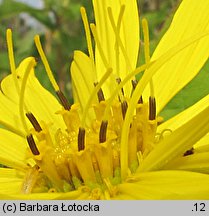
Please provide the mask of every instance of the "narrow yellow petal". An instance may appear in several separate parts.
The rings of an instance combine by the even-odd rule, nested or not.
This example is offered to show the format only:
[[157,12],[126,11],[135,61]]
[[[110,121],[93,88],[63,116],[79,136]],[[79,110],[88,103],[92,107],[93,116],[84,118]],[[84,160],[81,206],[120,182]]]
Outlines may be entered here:
[[196,152],[206,152],[208,151],[209,153],[209,133],[208,133],[198,141],[194,146],[195,153]]
[[163,67],[166,63],[177,55],[183,50],[192,45],[201,39],[207,36],[208,36],[209,32],[205,32],[201,34],[193,37],[192,37],[185,41],[170,49],[157,60],[155,62],[151,62],[148,68],[149,68],[142,77],[135,89],[135,90],[129,103],[129,106],[127,110],[125,119],[122,130],[121,141],[121,174],[123,179],[125,178],[127,174],[128,164],[128,154],[127,156],[128,148],[127,144],[128,140],[128,135],[127,131],[129,131],[131,122],[132,120],[134,111],[137,105],[139,99],[146,86],[156,72]]
[[[0,193],[0,199],[11,200],[55,200],[53,199],[60,200],[58,199],[62,200],[67,199],[75,200],[80,198],[82,194],[81,190],[76,190],[76,191],[65,193],[40,193],[22,194],[6,194]],[[85,193],[83,195],[87,196],[89,194]]]
[[197,153],[190,155],[178,158],[172,161],[165,166],[164,169],[172,170],[176,169],[177,170],[184,170],[197,172],[204,173],[209,173],[209,159],[208,161],[209,156],[209,152],[205,152],[201,153]]
[[192,172],[180,171],[157,171],[155,172],[141,173],[134,178],[130,179],[129,182],[122,184],[118,186],[119,192],[118,196],[123,195],[124,197],[128,196],[129,200],[132,196],[132,199],[157,199],[161,200],[166,199],[209,199],[209,176],[205,174],[196,173]]
[[9,168],[0,168],[0,181],[3,181],[1,180],[6,178],[9,179],[13,180],[11,179],[22,179],[24,175],[24,173],[15,169]]
[[0,163],[7,166],[19,169],[22,169],[26,168],[26,163],[25,159],[27,148],[27,144],[24,138],[21,137],[13,133],[3,129],[0,129]]
[[[24,102],[29,111],[32,112],[39,121],[44,121],[48,123],[54,122],[54,127],[58,127],[65,128],[64,124],[60,116],[59,116],[54,113],[61,109],[61,106],[54,96],[48,91],[44,88],[41,85],[37,79],[34,75],[34,70],[32,69],[29,76],[25,91],[25,98]],[[19,97],[12,80],[13,79],[12,75],[10,75],[3,79],[1,84],[1,88],[6,97],[17,105],[19,102]],[[18,75],[17,79],[19,84],[21,84],[23,76],[24,73],[27,67],[27,66],[31,60],[31,56],[27,58],[22,61],[17,69],[17,75]],[[18,127],[22,127],[21,123]]]
[[74,54],[74,60],[71,66],[71,73],[73,85],[73,94],[75,101],[76,102],[80,103],[82,111],[85,107],[87,103],[89,95],[90,95],[94,88],[94,83],[96,80],[96,76],[93,70],[92,65],[91,59],[86,55],[83,53],[79,51],[75,51]]
[[8,168],[0,168],[0,194],[4,193],[5,194],[10,194],[19,193],[21,187],[24,174],[24,173],[21,172],[14,169]]
[[[157,71],[153,77],[153,79],[155,90],[155,96],[159,104],[157,108],[159,112],[174,95],[187,84],[190,80],[194,78],[204,64],[208,58],[209,54],[208,52],[209,48],[209,37],[205,37],[191,46],[181,52],[171,60],[166,63],[159,71]],[[208,14],[209,6],[209,1],[202,0],[198,1],[194,0],[184,0],[179,7],[168,30],[164,36],[161,40],[152,57],[151,60],[155,60],[158,58],[172,47],[193,36],[209,30],[209,18]],[[149,94],[149,90],[148,87],[146,93]]]
[[[120,48],[118,54],[117,45],[117,39],[111,24],[108,13],[108,7],[110,7],[112,11],[114,21],[117,26],[119,32],[120,38],[125,49],[130,62],[132,68],[135,69],[138,55],[139,43],[139,21],[137,5],[137,1],[133,0],[112,1],[110,0],[101,1],[97,0],[93,0],[94,11],[95,15],[96,27],[98,35],[99,40],[102,45],[103,51],[105,56],[108,61],[109,67],[113,67],[113,73],[119,76],[123,79],[130,71],[128,71],[128,65],[126,64],[126,60],[122,54]],[[95,58],[96,62],[96,68],[98,75],[99,80],[103,75],[106,70],[101,57],[96,46],[96,54]],[[120,22],[120,13],[121,7],[125,7],[124,13]]]
[[1,92],[0,93],[0,100],[2,105],[3,103],[3,106],[1,106],[0,113],[1,118],[0,120],[0,124],[9,130],[21,136],[24,136],[25,132],[22,126],[19,116],[18,104],[15,103],[9,99]]
[[184,124],[168,136],[165,137],[161,142],[157,144],[153,151],[147,156],[141,164],[138,169],[138,172],[143,172],[153,170],[157,170],[163,168],[168,162],[177,157],[182,155],[189,149],[202,137],[209,131],[209,107],[207,107],[201,112],[192,119],[185,124]]
[[162,132],[165,129],[170,129],[173,131],[180,127],[182,125],[186,123],[197,115],[202,111],[209,106],[209,94],[202,99],[197,102],[197,103],[185,110],[181,112],[175,116],[158,126],[158,132]]

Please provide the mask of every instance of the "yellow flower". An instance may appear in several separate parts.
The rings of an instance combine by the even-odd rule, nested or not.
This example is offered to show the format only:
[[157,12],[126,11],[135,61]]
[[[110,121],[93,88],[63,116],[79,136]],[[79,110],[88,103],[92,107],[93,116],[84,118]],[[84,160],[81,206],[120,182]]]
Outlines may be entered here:
[[[85,27],[89,56],[79,51],[75,51],[74,60],[71,67],[75,104],[70,105],[61,91],[54,78],[41,46],[39,36],[35,36],[35,42],[49,78],[56,92],[58,100],[40,85],[34,73],[35,61],[33,57],[25,58],[16,69],[14,61],[11,36],[11,31],[7,30],[7,39],[11,71],[12,73],[2,81],[0,97],[1,104],[0,115],[0,123],[4,126],[0,130],[0,163],[8,167],[0,169],[0,199],[209,199],[209,149],[207,134],[209,130],[209,95],[193,106],[171,119],[159,125],[162,119],[158,115],[167,102],[185,85],[197,74],[208,58],[209,34],[208,1],[183,0],[176,13],[169,29],[162,39],[151,59],[149,53],[149,45],[148,28],[146,20],[142,21],[145,49],[145,64],[140,67],[136,67],[139,47],[139,21],[136,0],[108,1],[93,0],[96,23],[89,26],[84,8],[80,8]],[[95,52],[93,51],[90,33],[90,27],[96,44]],[[138,84],[134,76],[139,73],[145,71]]]

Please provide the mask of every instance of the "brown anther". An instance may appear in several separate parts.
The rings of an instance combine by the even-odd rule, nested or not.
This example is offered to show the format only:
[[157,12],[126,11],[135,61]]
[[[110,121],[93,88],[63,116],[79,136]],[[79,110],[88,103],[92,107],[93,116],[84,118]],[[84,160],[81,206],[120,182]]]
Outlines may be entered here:
[[138,83],[138,81],[137,80],[132,80],[132,82],[131,80],[133,89],[134,91],[136,87]]
[[84,150],[85,148],[85,129],[80,127],[79,129],[78,138],[78,151]]
[[194,148],[190,148],[192,149],[187,150],[184,154],[183,156],[186,156],[194,154]]
[[32,134],[29,134],[29,136],[28,134],[26,138],[32,153],[34,154],[32,155],[39,155],[40,153],[37,147],[33,138]]
[[121,101],[121,107],[123,119],[125,119],[126,112],[128,108],[128,106],[127,101],[123,101],[122,103]]
[[[138,83],[138,81],[136,80],[132,80],[132,86],[134,91],[136,87]],[[138,104],[143,104],[143,100],[142,96],[141,96],[138,101]]]
[[[119,85],[121,82],[121,78],[116,78],[116,81]],[[121,90],[121,91],[124,96],[124,91],[122,87]]]
[[106,140],[107,131],[108,121],[102,121],[100,128],[99,137],[99,141],[100,143],[104,143]]
[[29,120],[33,126],[35,130],[35,131],[39,132],[43,130],[42,129],[40,125],[34,115],[30,112],[29,112],[27,113],[26,114],[26,115]]
[[[104,93],[103,92],[101,88],[100,88],[97,93],[97,95],[99,102],[104,101],[105,101]],[[98,82],[96,82],[95,81],[94,86],[97,86],[98,84]]]
[[149,120],[155,120],[156,116],[156,102],[154,97],[149,97]]
[[56,93],[59,99],[65,110],[70,110],[71,106],[68,101],[66,97],[64,95],[59,89],[57,92],[56,90]]

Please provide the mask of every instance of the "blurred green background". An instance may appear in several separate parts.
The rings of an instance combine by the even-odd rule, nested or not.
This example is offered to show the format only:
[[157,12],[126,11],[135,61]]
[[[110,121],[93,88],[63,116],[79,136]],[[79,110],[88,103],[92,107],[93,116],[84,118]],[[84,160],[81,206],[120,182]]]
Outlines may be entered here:
[[[10,27],[13,31],[13,36],[16,64],[18,65],[22,59],[28,56],[33,56],[38,57],[33,40],[35,34],[39,34],[46,54],[48,58],[50,65],[61,88],[65,93],[68,99],[72,100],[70,77],[69,69],[74,50],[78,50],[86,51],[86,44],[83,27],[80,14],[80,7],[83,6],[86,8],[90,22],[93,21],[92,5],[90,0],[29,0],[0,0],[0,80],[9,73],[9,67],[5,37],[6,29]],[[180,0],[138,0],[141,18],[146,17],[148,20],[150,29],[151,51],[153,51],[162,36],[168,27],[170,23],[175,10],[180,2]],[[209,65],[208,62],[198,76],[187,86],[170,102],[162,113],[166,119],[183,110],[197,101],[202,97],[209,93],[209,87],[208,83],[209,73],[208,74]],[[36,74],[41,82],[48,90],[53,91],[43,68],[43,64],[38,64],[36,70]],[[139,63],[143,61],[143,58],[139,58]]]

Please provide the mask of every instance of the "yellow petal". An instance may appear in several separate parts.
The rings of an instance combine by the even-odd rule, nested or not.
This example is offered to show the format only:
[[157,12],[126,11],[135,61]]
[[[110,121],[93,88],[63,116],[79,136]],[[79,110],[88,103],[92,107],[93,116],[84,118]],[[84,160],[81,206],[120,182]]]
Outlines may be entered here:
[[6,168],[0,168],[0,199],[26,199],[30,200],[33,199],[48,199],[81,199],[81,197],[87,198],[89,195],[88,191],[82,190],[82,188],[78,190],[70,192],[64,193],[38,193],[24,194],[20,194],[21,187],[23,182],[24,175],[25,174],[21,172],[14,169]]
[[209,153],[209,133],[207,134],[198,141],[194,146],[195,153],[196,152],[206,152],[208,151]]
[[[64,124],[60,116],[59,116],[54,113],[61,109],[61,105],[59,103],[52,94],[48,92],[45,88],[43,88],[37,79],[34,75],[34,70],[31,70],[28,82],[27,83],[25,93],[25,99],[24,101],[29,111],[30,111],[34,114],[38,121],[42,120],[48,123],[53,122],[55,127],[60,127],[65,128]],[[15,87],[14,82],[12,75],[10,75],[3,79],[3,80],[1,84],[1,88],[6,97],[8,98],[12,101],[17,104],[19,103],[19,98],[18,93]],[[22,61],[17,69],[17,73],[18,77],[17,79],[20,86],[21,85],[25,70],[26,70],[27,66],[31,60],[32,57],[28,57],[30,58],[27,58]],[[22,127],[22,124],[17,126]]]
[[192,106],[185,110],[181,112],[175,116],[158,126],[158,132],[161,132],[166,129],[170,129],[173,131],[180,127],[182,125],[186,123],[197,115],[202,111],[209,106],[209,95],[208,95],[202,99]]
[[192,172],[180,171],[172,171],[160,171],[144,173],[141,173],[131,179],[128,183],[124,183],[118,186],[119,191],[118,199],[122,196],[125,198],[126,194],[129,199],[145,199],[161,199],[159,200],[168,199],[209,199],[209,175]]
[[[98,35],[99,40],[102,46],[103,51],[106,58],[108,62],[109,66],[113,68],[113,73],[123,79],[130,69],[127,63],[127,60],[122,53],[119,47],[119,54],[116,47],[118,42],[118,40],[116,44],[116,36],[111,25],[108,13],[108,6],[112,9],[113,18],[116,25],[117,25],[119,15],[122,5],[125,5],[125,10],[123,15],[119,34],[129,60],[131,68],[135,70],[138,55],[139,43],[139,21],[137,5],[137,0],[127,0],[117,1],[107,0],[103,1],[97,0],[93,0],[94,11],[96,24],[96,28]],[[95,54],[96,62],[96,68],[99,80],[102,77],[106,70],[101,57],[96,46],[96,56]]]
[[81,199],[83,197],[87,199],[87,197],[90,195],[87,193],[82,193],[82,191],[80,190],[76,190],[76,191],[65,193],[40,193],[22,194],[14,194],[16,193],[10,194],[6,194],[0,193],[0,199],[4,199],[21,200],[54,200],[52,199],[60,200],[58,199],[62,200],[66,199],[71,200]]
[[170,135],[165,137],[159,144],[157,144],[153,151],[147,156],[141,164],[138,169],[138,172],[142,172],[152,170],[156,170],[160,169],[165,166],[168,162],[175,158],[184,154],[184,152],[191,148],[195,143],[209,131],[209,107],[207,107],[201,112],[192,119],[185,124],[184,124],[176,130]]
[[0,163],[9,167],[20,169],[22,169],[26,168],[26,163],[25,159],[27,148],[27,144],[25,139],[15,134],[3,129],[0,129]]
[[[200,40],[191,46],[187,48],[181,52],[176,56],[165,64],[161,69],[157,71],[153,78],[155,93],[158,103],[158,112],[162,109],[171,98],[183,87],[199,72],[201,68],[208,58],[209,54],[208,52],[209,46],[209,37],[205,37]],[[172,47],[193,36],[209,30],[209,18],[208,14],[209,6],[209,1],[202,0],[198,1],[194,0],[184,0],[179,7],[175,15],[172,23],[168,30],[160,42],[153,55],[151,60],[155,60],[163,54]],[[147,89],[147,94],[149,94],[149,90]]]
[[4,193],[5,194],[12,194],[19,193],[22,183],[23,173],[16,171],[18,170],[7,168],[0,168],[0,194]]
[[121,137],[121,173],[123,180],[127,174],[128,164],[128,147],[127,143],[128,139],[128,135],[127,131],[129,131],[131,122],[133,117],[133,114],[138,102],[139,98],[143,91],[146,86],[156,72],[165,64],[171,59],[177,55],[183,50],[192,45],[196,42],[203,38],[207,36],[209,32],[205,32],[201,34],[190,38],[186,41],[183,42],[172,48],[167,52],[160,57],[159,59],[154,62],[152,62],[148,65],[149,70],[144,73],[144,74],[136,87],[130,100],[128,109],[127,110],[124,123],[123,125]]
[[202,153],[197,153],[183,157],[178,158],[172,161],[164,167],[164,169],[168,169],[172,170],[174,169],[191,171],[205,173],[209,173],[209,159],[208,161],[209,156],[209,152],[204,152]]
[[0,101],[2,105],[0,111],[0,117],[1,115],[0,124],[2,125],[9,130],[21,136],[24,136],[25,132],[23,129],[22,124],[19,117],[19,109],[18,105],[9,99],[1,92],[0,93]]
[[73,87],[73,95],[76,103],[77,101],[81,106],[82,110],[84,109],[90,95],[93,90],[94,86],[94,83],[96,79],[96,75],[93,70],[92,65],[91,59],[86,55],[83,53],[79,51],[75,51],[74,54],[74,60],[72,63],[71,68],[71,72]]

